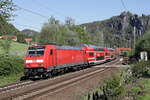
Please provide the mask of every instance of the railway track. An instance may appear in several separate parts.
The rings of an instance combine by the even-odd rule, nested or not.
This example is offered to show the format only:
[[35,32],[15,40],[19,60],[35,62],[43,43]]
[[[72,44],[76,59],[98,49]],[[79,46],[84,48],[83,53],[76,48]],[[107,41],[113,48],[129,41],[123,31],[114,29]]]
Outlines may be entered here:
[[[60,76],[50,79],[39,81],[34,82],[32,81],[21,82],[14,84],[9,85],[2,87],[0,87],[0,100],[14,100],[27,99],[25,100],[31,99],[35,97],[39,96],[48,92],[48,93],[52,93],[57,91],[61,89],[76,83],[77,82],[81,80],[83,80],[97,73],[104,72],[105,70],[109,70],[110,68],[105,67],[107,68],[102,67],[104,68],[88,68],[84,70],[82,70],[72,73],[70,73]],[[111,65],[116,63],[120,60],[117,59],[113,61],[105,64],[104,63],[104,67],[106,65]]]
[[84,80],[88,78],[93,76],[94,75],[98,73],[103,72],[107,69],[109,68],[103,68],[98,70],[97,70],[93,72],[90,72],[90,73],[78,76],[71,79],[66,79],[68,80],[63,81],[60,83],[55,84],[50,86],[48,85],[44,88],[38,90],[38,91],[24,95],[21,96],[16,99],[18,100],[23,99],[27,100],[32,99],[34,99],[34,97],[39,97],[44,94],[48,93],[51,94],[49,93],[54,93],[62,90],[63,89],[64,89],[78,83],[79,81]]
[[0,87],[0,93],[4,92],[8,90],[9,90],[20,87],[25,85],[32,84],[34,82],[29,80],[27,81],[21,81],[9,84],[1,86]]

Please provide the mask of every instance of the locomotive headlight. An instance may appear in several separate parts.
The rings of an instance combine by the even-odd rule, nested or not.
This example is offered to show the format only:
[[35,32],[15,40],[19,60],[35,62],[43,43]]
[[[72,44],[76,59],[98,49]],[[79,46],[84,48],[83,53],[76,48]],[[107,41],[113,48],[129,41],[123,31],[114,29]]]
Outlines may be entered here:
[[44,62],[43,59],[40,59],[35,61],[38,63],[43,63]]
[[34,61],[30,60],[26,60],[26,63],[32,63]]

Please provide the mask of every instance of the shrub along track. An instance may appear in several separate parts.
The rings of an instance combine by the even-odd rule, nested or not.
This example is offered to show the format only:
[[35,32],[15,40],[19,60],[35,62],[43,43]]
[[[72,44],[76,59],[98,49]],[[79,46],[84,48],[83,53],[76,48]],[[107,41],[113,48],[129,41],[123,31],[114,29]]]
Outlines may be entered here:
[[[34,82],[31,84],[26,85],[22,85],[21,87],[5,91],[6,92],[0,92],[0,99],[3,100],[3,99],[5,100],[20,99],[18,100],[23,99],[31,99],[37,96],[39,96],[46,93],[50,93],[50,92],[52,93],[59,90],[60,89],[72,84],[76,83],[76,82],[92,76],[93,75],[95,75],[97,73],[103,72],[107,70],[109,70],[112,68],[108,67],[110,68],[105,67],[107,68],[99,68],[91,67],[93,68],[88,68],[84,70],[82,70],[72,73],[67,74],[60,76],[45,80]],[[114,64],[118,62],[118,59],[115,60],[106,64],[103,65],[110,65]]]

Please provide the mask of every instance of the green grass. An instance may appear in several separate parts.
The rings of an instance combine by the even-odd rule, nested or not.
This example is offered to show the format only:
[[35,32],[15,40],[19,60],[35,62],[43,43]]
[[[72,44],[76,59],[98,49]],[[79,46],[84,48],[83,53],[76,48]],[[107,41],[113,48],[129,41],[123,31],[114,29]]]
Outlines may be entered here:
[[148,93],[139,97],[139,100],[150,100],[150,93],[148,94]]
[[[144,88],[145,93],[143,95],[139,96],[138,100],[150,100],[150,79],[143,79],[145,80],[146,80],[145,85],[145,90]],[[142,82],[144,80],[142,79],[141,79]],[[144,85],[144,84],[143,83],[143,85]]]
[[15,82],[19,81],[22,76],[23,76],[23,72],[18,74],[16,75],[17,74],[13,74],[9,76],[0,76],[0,85],[3,85]]
[[[28,46],[27,44],[24,44],[12,41],[11,43],[10,52],[11,55],[18,55],[18,57],[22,57],[20,58],[25,59],[25,54],[27,50]],[[22,72],[16,75],[14,74],[12,74],[8,76],[0,76],[0,85],[3,85],[14,82],[21,80],[20,79],[23,75],[23,70]],[[4,53],[4,49],[3,51],[2,47],[0,47],[0,53]],[[4,41],[5,40],[0,40],[0,41]]]
[[[12,40],[11,45],[10,52],[22,52],[27,50],[28,45],[26,44],[21,43],[13,41]],[[1,47],[0,46],[0,51],[3,51]],[[0,40],[0,41],[4,42],[6,40]]]
[[[25,58],[25,56],[28,46],[27,44],[20,43],[12,41],[11,44],[11,46],[9,52],[11,55],[17,55],[23,57],[21,58]],[[0,53],[4,53],[4,51],[0,45]],[[0,41],[4,42],[2,41],[6,41],[4,40],[0,40]]]
[[10,54],[16,54],[21,57],[24,58],[25,58],[25,56],[28,46],[29,45],[21,43],[15,42],[13,42],[11,43]]
[[14,51],[21,52],[27,51],[27,49],[28,45],[26,44],[16,42],[12,42],[11,45],[10,51]]

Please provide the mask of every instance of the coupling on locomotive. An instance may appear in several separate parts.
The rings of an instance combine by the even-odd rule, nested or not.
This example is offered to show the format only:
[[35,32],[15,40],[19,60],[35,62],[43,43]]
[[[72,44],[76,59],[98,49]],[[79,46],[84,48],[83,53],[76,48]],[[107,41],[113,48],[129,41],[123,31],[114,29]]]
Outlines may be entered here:
[[32,78],[40,77],[45,78],[50,77],[55,74],[60,72],[64,72],[72,69],[85,68],[94,64],[98,64],[102,63],[115,59],[117,54],[115,49],[109,48],[105,48],[97,46],[84,44],[77,47],[65,46],[50,45],[46,45],[30,46],[27,51],[25,61],[24,73],[25,77]]

